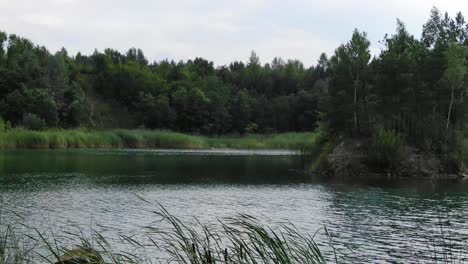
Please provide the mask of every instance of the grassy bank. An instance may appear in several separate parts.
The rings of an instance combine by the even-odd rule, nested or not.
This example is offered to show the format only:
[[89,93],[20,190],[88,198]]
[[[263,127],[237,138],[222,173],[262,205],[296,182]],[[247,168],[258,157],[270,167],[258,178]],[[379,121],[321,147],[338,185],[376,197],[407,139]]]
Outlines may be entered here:
[[20,129],[14,129],[0,132],[0,149],[54,149],[77,148],[173,148],[196,149],[222,148],[245,149],[282,149],[303,150],[312,149],[320,138],[320,133],[289,133],[265,135],[247,135],[240,137],[213,137],[197,136],[167,131],[149,130],[121,130],[123,129],[104,131],[66,130],[35,131]]

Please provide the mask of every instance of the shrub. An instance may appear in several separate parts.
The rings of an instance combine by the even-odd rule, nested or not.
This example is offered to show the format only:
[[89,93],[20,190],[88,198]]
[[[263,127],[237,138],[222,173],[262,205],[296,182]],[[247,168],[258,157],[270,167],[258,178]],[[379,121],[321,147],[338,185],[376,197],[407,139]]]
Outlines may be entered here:
[[12,126],[10,121],[5,121],[1,116],[0,118],[0,132],[5,132],[11,130]]
[[1,116],[0,119],[0,132],[5,132],[6,130],[6,126],[5,122]]
[[0,132],[5,132],[7,130],[5,120],[4,121],[2,117],[0,117]]
[[453,145],[445,160],[445,167],[448,172],[454,173],[459,172],[466,173],[467,168],[466,166],[468,163],[468,158],[466,154],[468,153],[468,141],[465,137],[462,131],[455,131]]
[[395,131],[391,130],[379,129],[373,136],[372,143],[369,150],[369,158],[372,163],[377,166],[381,168],[387,169],[391,169],[402,159],[404,141],[401,135]]
[[258,125],[255,123],[249,123],[245,128],[245,132],[249,134],[254,133],[256,133],[258,130]]
[[23,115],[22,125],[27,129],[34,130],[38,130],[38,131],[46,129],[47,126],[45,121],[46,120],[42,119],[36,115],[31,113],[28,113]]

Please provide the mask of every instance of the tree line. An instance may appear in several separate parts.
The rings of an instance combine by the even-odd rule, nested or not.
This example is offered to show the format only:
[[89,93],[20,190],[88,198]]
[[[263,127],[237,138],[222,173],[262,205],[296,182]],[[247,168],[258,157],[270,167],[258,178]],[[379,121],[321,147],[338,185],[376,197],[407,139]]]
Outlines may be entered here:
[[424,149],[434,150],[440,153],[446,153],[454,149],[458,135],[464,140],[464,127],[466,123],[466,104],[464,100],[468,86],[466,82],[468,70],[468,27],[462,14],[458,13],[455,18],[451,18],[446,12],[443,16],[438,9],[433,8],[428,22],[424,24],[421,39],[417,39],[407,31],[403,22],[398,20],[395,34],[385,36],[383,43],[385,47],[378,57],[371,58],[369,50],[370,43],[367,39],[365,33],[355,30],[351,40],[337,48],[335,52],[328,62],[327,70],[329,79],[328,93],[324,97],[325,106],[322,111],[326,116],[325,120],[331,131],[350,136],[372,136],[377,128],[389,130],[402,134],[411,145]]
[[260,65],[259,57],[253,51],[247,63],[236,61],[227,66],[215,68],[212,62],[199,58],[192,60],[176,62],[166,60],[149,63],[140,49],[133,48],[124,54],[112,49],[86,56],[79,53],[72,58],[64,48],[53,55],[44,47],[34,45],[31,41],[17,36],[0,33],[0,115],[14,126],[23,126],[34,115],[48,127],[73,128],[77,127],[108,128],[134,128],[167,129],[184,132],[215,135],[230,133],[265,133],[295,131],[310,131],[316,128],[318,96],[315,91],[317,81],[325,78],[321,69],[315,67],[305,68],[302,63],[296,60],[285,61],[277,57],[271,64]]
[[266,133],[292,131],[312,131],[320,125],[334,135],[370,136],[377,127],[394,130],[405,135],[410,142],[422,147],[441,150],[465,124],[466,105],[464,100],[466,89],[468,25],[460,12],[453,18],[434,8],[423,28],[422,36],[419,40],[407,31],[403,22],[398,20],[395,33],[385,36],[382,42],[384,46],[379,55],[372,56],[366,33],[356,29],[350,41],[339,46],[331,56],[322,53],[316,65],[307,68],[299,61],[276,58],[270,63],[262,64],[254,51],[247,62],[238,61],[216,68],[213,63],[202,58],[177,62],[166,60],[150,63],[141,50],[132,48],[124,54],[112,48],[89,55],[77,54],[71,57],[65,48],[53,54],[45,48],[17,35],[0,32],[0,115],[14,126],[27,126],[38,120],[48,127],[72,128],[87,127],[99,129],[117,127],[132,128],[167,129],[176,131],[214,135],[233,133]]

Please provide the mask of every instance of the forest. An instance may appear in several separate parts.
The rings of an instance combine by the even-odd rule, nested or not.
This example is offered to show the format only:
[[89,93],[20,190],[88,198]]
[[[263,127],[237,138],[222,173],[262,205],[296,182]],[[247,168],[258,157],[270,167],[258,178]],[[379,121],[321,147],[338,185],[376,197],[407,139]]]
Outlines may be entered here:
[[111,48],[90,55],[78,54],[71,56],[64,47],[53,54],[47,49],[17,35],[0,32],[0,116],[4,119],[5,129],[16,127],[34,130],[84,128],[99,130],[117,128],[160,129],[202,135],[237,135],[247,133],[277,133],[295,131],[313,131],[319,128],[336,137],[370,137],[374,135],[403,135],[408,144],[440,153],[453,153],[465,138],[466,110],[465,94],[467,90],[468,25],[461,13],[451,16],[433,7],[427,22],[423,25],[421,39],[410,34],[402,21],[397,20],[396,31],[383,37],[381,54],[372,55],[366,32],[355,29],[349,42],[341,44],[332,55],[322,54],[316,65],[307,68],[298,60],[273,59],[271,63],[262,63],[253,50],[247,62],[236,61],[224,66],[215,67],[214,63],[201,58],[176,62],[169,60],[149,62],[141,49],[131,48],[125,54]]

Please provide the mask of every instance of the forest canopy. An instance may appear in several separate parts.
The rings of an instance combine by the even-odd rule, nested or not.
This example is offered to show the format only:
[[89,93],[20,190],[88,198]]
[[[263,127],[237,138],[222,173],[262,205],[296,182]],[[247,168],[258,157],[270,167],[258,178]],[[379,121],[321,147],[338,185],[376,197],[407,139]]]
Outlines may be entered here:
[[125,54],[111,48],[88,55],[78,54],[70,56],[65,48],[54,53],[19,36],[0,31],[0,116],[14,127],[39,128],[68,128],[85,127],[98,129],[113,128],[136,128],[163,129],[209,135],[298,131],[312,131],[320,125],[334,135],[369,136],[378,128],[394,130],[405,135],[409,141],[417,145],[440,150],[450,138],[463,129],[466,109],[465,102],[467,68],[468,26],[461,12],[452,17],[434,8],[422,29],[422,36],[419,40],[407,31],[403,22],[398,19],[395,32],[384,37],[384,47],[378,55],[372,56],[369,49],[371,44],[365,32],[356,29],[350,41],[341,45],[330,55],[322,54],[316,65],[307,68],[299,61],[276,58],[270,63],[262,63],[253,50],[247,62],[237,61],[216,68],[213,63],[202,58],[177,62],[168,60],[149,62],[141,49],[130,48]]

